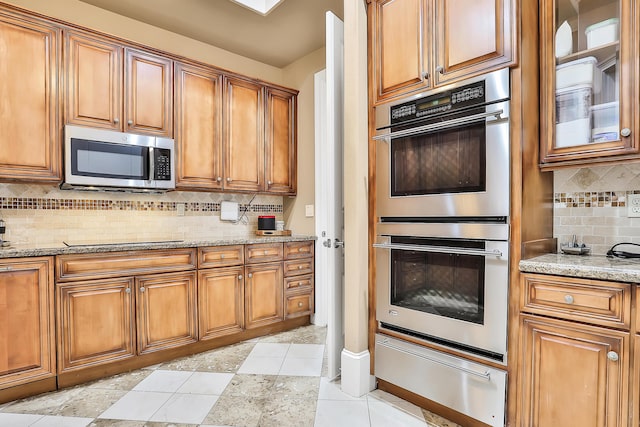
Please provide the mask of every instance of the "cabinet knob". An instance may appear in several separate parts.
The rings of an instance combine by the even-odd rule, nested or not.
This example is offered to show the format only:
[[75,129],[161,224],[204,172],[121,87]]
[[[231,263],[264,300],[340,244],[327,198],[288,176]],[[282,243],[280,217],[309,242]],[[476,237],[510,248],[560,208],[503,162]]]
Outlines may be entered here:
[[128,125],[133,125],[133,120],[128,120],[127,124],[128,122]]
[[272,185],[272,181],[267,181],[268,186],[269,185]]
[[131,293],[131,289],[130,288],[126,288],[125,291],[125,293],[129,294]]
[[140,287],[140,292],[143,293],[145,292],[145,287]]
[[224,259],[225,258],[225,254],[221,254],[220,257],[220,259]]
[[444,74],[444,67],[442,66],[437,66],[435,70],[437,72],[441,74]]
[[232,182],[232,178],[228,177],[226,179],[227,182]]
[[422,76],[424,80],[425,80],[429,79],[430,75],[430,73],[426,71],[424,72],[423,72]]
[[303,305],[303,303],[302,302],[298,302],[298,307],[302,307]]
[[243,278],[243,276],[242,275],[238,275],[238,280],[242,280]]
[[266,255],[264,256],[268,255],[268,251],[266,250],[265,250],[263,251],[263,255]]
[[253,274],[252,276],[252,273],[248,273],[248,278],[252,278]]
[[303,247],[299,247],[298,250],[298,252],[303,252],[304,250],[304,248]]
[[619,357],[617,353],[613,351],[609,351],[607,354],[607,357],[609,360],[614,362],[619,360]]
[[115,124],[118,124],[120,122],[119,118],[114,118],[114,120],[113,120]]
[[620,134],[624,137],[629,137],[631,134],[631,130],[628,128],[623,128],[622,130],[621,128]]
[[222,177],[218,176],[216,179],[217,182],[221,182],[222,181]]
[[572,304],[574,303],[574,299],[572,295],[565,295],[564,297],[564,301],[568,304]]
[[300,270],[304,268],[302,267],[304,266],[300,265],[298,266],[298,270]]

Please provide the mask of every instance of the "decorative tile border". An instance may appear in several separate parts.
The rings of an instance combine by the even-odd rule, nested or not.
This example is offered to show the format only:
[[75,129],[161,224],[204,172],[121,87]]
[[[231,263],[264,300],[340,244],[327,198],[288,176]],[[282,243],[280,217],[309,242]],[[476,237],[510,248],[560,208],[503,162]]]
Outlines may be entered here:
[[[137,201],[96,199],[62,199],[40,198],[0,197],[0,210],[16,210],[20,209],[37,210],[92,210],[133,211],[175,212],[179,204],[184,204],[186,212],[220,212],[220,202],[180,202],[158,201]],[[283,213],[283,205],[273,204],[254,204],[240,203],[239,207],[241,212],[258,213]]]
[[632,194],[640,194],[640,190],[633,191],[609,191],[587,192],[561,193],[554,193],[554,205],[559,208],[568,207],[625,207],[627,195]]

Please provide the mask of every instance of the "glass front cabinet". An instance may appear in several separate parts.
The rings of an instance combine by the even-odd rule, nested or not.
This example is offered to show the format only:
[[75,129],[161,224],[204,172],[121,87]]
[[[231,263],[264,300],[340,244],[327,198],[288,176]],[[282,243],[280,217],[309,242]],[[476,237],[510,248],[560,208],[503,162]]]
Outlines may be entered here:
[[566,165],[593,164],[639,158],[638,79],[638,21],[639,11],[635,0],[540,0],[541,63],[540,85],[541,143],[540,160],[542,168]]

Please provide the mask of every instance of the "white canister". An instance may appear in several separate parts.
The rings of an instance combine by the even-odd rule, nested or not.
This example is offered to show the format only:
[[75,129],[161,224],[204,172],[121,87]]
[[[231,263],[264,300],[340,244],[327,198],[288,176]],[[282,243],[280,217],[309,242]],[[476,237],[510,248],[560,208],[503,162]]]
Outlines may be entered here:
[[281,231],[285,230],[284,229],[284,221],[276,221],[276,230]]

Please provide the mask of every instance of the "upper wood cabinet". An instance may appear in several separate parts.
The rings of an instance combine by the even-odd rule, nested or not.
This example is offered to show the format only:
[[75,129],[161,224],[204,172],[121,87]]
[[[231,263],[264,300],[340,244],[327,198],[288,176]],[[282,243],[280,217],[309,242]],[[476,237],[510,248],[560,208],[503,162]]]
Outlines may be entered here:
[[265,128],[266,132],[265,147],[265,191],[271,193],[296,194],[297,172],[296,127],[296,92],[266,87],[266,111]]
[[407,94],[449,83],[515,63],[517,33],[515,17],[515,0],[482,0],[470,2],[466,0],[375,0],[370,8],[369,26],[372,56],[370,60],[373,74],[375,94],[373,100],[375,104],[400,97]]
[[172,63],[171,59],[139,50],[128,48],[106,38],[78,31],[68,31],[65,35],[65,107],[67,123],[111,129],[121,131],[173,137],[173,120]]
[[228,190],[250,191],[255,192],[261,191],[264,187],[264,90],[262,85],[249,80],[228,77],[224,81],[223,129],[224,165],[224,188]]
[[61,177],[61,140],[58,86],[59,65],[61,56],[61,30],[52,24],[41,20],[4,10],[0,11],[0,179],[42,182],[47,181],[59,181]]
[[22,258],[1,260],[0,266],[0,390],[35,381],[54,377],[56,372],[53,278],[53,260],[49,258]]
[[593,0],[577,2],[570,0],[540,0],[541,82],[540,106],[541,138],[540,156],[541,168],[551,168],[572,165],[587,165],[640,158],[640,140],[637,136],[640,128],[637,106],[640,95],[638,84],[639,72],[637,60],[640,50],[638,40],[639,26],[638,9],[634,0]]
[[221,129],[222,123],[222,76],[213,70],[175,62],[175,114],[176,170],[176,188],[183,189],[221,190],[223,186],[222,135]]

